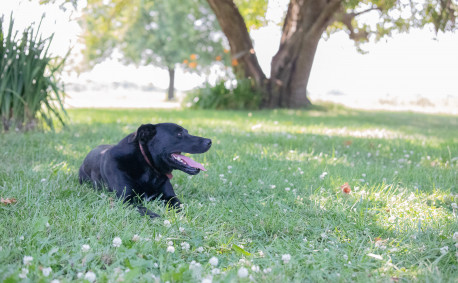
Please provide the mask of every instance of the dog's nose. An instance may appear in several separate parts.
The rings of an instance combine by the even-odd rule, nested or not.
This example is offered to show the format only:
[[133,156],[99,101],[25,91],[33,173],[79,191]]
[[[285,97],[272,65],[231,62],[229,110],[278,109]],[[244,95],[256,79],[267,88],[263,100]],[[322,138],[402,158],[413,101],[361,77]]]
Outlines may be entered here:
[[209,147],[213,144],[212,143],[211,139],[206,139],[204,143],[206,143],[204,144]]

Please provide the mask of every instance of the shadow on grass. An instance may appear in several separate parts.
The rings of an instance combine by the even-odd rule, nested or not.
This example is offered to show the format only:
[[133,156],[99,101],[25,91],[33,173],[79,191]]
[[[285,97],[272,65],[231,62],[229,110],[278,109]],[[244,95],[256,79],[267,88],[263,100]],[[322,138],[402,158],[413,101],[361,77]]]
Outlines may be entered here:
[[[458,227],[442,216],[436,216],[437,223],[403,227],[382,225],[390,213],[387,199],[392,196],[407,197],[410,192],[425,195],[444,195],[456,189],[456,175],[445,165],[457,152],[456,143],[449,143],[452,154],[446,148],[397,139],[361,138],[290,132],[287,126],[349,127],[356,128],[379,127],[414,133],[426,132],[427,136],[444,135],[444,140],[454,140],[457,136],[450,131],[458,123],[455,117],[409,113],[369,112],[356,111],[343,108],[333,109],[318,108],[310,111],[285,110],[252,112],[244,111],[96,110],[71,110],[70,114],[76,122],[59,132],[47,133],[8,134],[1,137],[0,145],[4,150],[1,157],[0,174],[5,188],[20,184],[40,189],[41,178],[55,180],[59,185],[53,193],[54,201],[64,202],[68,199],[79,198],[79,192],[90,194],[91,186],[80,186],[77,181],[77,170],[87,153],[98,144],[116,143],[143,123],[174,122],[185,125],[192,133],[208,135],[218,141],[204,157],[211,171],[190,179],[182,173],[176,174],[173,182],[179,185],[176,190],[190,206],[187,218],[203,231],[195,233],[202,239],[213,232],[227,243],[237,243],[233,235],[243,235],[240,240],[252,253],[260,249],[270,253],[298,253],[298,268],[306,268],[312,274],[319,271],[312,279],[319,280],[331,279],[329,271],[369,273],[364,268],[377,272],[386,262],[377,262],[366,256],[369,252],[382,253],[375,245],[375,238],[380,237],[390,247],[397,247],[402,250],[390,259],[394,265],[415,269],[419,263],[446,271],[455,263],[451,256],[442,259],[438,248],[431,254],[431,249],[442,246],[446,240],[441,234]],[[353,187],[358,186],[372,195],[376,193],[386,194],[384,199],[363,198],[355,194],[344,197],[337,188],[344,182],[349,182]],[[271,123],[277,121],[287,129],[268,132],[250,132],[251,126],[264,121]],[[104,205],[86,215],[83,222],[100,221],[94,214],[103,214],[108,204],[104,199]],[[340,266],[322,273],[320,262],[334,261]],[[355,267],[342,260],[344,254],[349,256]],[[318,176],[325,171],[329,174],[323,182]],[[435,160],[427,161],[420,159],[430,154]],[[260,259],[267,267],[272,258]],[[208,196],[217,197],[214,207]],[[435,205],[450,206],[449,200]],[[227,173],[227,165],[233,166],[231,175]],[[34,192],[38,201],[42,197],[39,192]],[[78,221],[78,214],[73,214],[73,221]],[[417,241],[410,237],[419,233]],[[283,132],[293,135],[289,140]],[[362,182],[361,172],[367,174]],[[244,129],[234,128],[237,123]],[[270,189],[269,185],[276,185],[276,189]],[[426,242],[428,249],[421,249]],[[223,241],[215,238],[215,244]],[[309,242],[301,241],[305,236]],[[291,191],[284,191],[287,185]],[[204,203],[199,207],[196,202]],[[289,278],[295,278],[293,272]]]

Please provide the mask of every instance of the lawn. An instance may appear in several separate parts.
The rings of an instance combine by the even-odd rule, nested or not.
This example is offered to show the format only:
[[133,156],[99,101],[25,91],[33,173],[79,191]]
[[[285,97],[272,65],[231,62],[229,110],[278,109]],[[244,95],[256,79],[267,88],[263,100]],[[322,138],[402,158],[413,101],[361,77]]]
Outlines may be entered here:
[[[17,199],[15,203],[0,205],[0,281],[9,282],[89,281],[104,282],[338,282],[400,282],[411,281],[458,282],[458,232],[458,187],[458,116],[358,111],[332,105],[324,105],[310,110],[238,111],[106,110],[69,110],[71,121],[68,127],[52,132],[9,133],[0,135],[0,195],[4,200]],[[77,183],[77,171],[85,155],[98,144],[115,143],[144,123],[176,122],[187,128],[191,134],[204,136],[213,139],[213,146],[207,153],[193,157],[209,170],[194,176],[175,171],[172,183],[185,206],[182,213],[167,209],[159,202],[145,204],[163,217],[152,220],[142,216],[106,191],[95,191],[88,185]],[[351,193],[344,193],[341,188],[347,182]]]

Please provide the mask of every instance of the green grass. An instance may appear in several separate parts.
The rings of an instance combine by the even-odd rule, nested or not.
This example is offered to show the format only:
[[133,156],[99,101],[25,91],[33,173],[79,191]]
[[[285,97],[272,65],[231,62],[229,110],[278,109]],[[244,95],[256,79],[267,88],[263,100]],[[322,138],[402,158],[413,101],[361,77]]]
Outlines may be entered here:
[[[19,281],[48,282],[53,279],[82,282],[88,271],[95,273],[97,282],[155,282],[199,282],[212,276],[213,282],[328,282],[402,282],[409,281],[458,282],[458,257],[453,234],[458,231],[457,211],[451,205],[458,202],[457,175],[458,135],[458,118],[454,116],[382,112],[364,112],[328,105],[308,111],[285,110],[250,112],[143,110],[69,110],[72,123],[66,128],[53,132],[6,133],[0,136],[0,197],[18,199],[16,204],[0,206],[0,281],[11,282]],[[101,143],[115,143],[144,123],[167,122],[182,124],[192,134],[212,138],[213,146],[208,153],[194,157],[209,170],[192,177],[176,170],[172,182],[185,207],[183,213],[166,210],[161,203],[148,203],[148,207],[163,216],[154,220],[147,219],[115,199],[113,194],[94,190],[88,185],[80,186],[77,181],[77,170],[89,150]],[[352,188],[352,194],[343,194],[340,188],[347,181]],[[248,269],[248,278],[239,278],[237,272],[242,268]],[[218,258],[218,271],[208,262],[212,256]],[[119,248],[111,246],[115,237],[123,239]],[[43,276],[43,268],[52,267],[49,277]],[[172,242],[176,252],[167,252],[168,242]],[[23,261],[25,255],[34,259],[26,266]],[[285,264],[281,257],[290,254],[291,260]],[[81,251],[84,244],[91,246],[88,252]],[[189,250],[182,249],[182,242],[189,243]],[[170,221],[171,226],[164,225],[164,220]],[[447,245],[448,253],[440,252]],[[131,240],[138,234],[140,241]]]

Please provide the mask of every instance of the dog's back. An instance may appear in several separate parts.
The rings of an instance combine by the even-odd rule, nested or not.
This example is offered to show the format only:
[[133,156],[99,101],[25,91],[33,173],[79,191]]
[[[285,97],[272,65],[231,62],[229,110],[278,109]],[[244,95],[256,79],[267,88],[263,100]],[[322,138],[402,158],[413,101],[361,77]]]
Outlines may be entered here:
[[103,182],[102,176],[100,170],[100,166],[102,158],[106,151],[113,147],[113,145],[99,145],[91,151],[89,153],[84,160],[79,170],[79,181],[81,185],[84,182],[92,182],[95,188],[99,188]]

